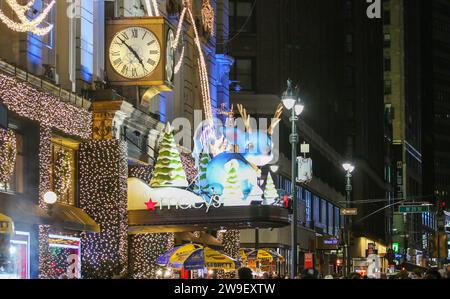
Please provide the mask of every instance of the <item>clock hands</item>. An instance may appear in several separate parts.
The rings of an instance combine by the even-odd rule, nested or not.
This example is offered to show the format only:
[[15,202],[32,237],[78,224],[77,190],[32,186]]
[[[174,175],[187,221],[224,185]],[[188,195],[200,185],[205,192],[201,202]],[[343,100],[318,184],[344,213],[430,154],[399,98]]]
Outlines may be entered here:
[[144,64],[142,59],[141,59],[137,53],[132,47],[127,44],[125,40],[122,40],[119,36],[118,38],[130,51],[136,58],[142,66],[145,71],[147,72],[147,71]]

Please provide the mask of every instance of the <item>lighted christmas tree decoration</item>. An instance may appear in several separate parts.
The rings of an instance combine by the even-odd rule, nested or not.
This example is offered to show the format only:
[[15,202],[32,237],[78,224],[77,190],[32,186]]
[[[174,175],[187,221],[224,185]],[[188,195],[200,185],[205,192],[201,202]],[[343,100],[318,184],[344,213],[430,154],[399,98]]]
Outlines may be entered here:
[[278,193],[272,177],[271,173],[269,172],[267,177],[265,189],[264,193],[264,197],[266,201],[267,204],[269,204],[273,203],[276,198],[278,198]]
[[210,155],[206,153],[202,153],[200,156],[199,173],[198,175],[197,188],[196,188],[199,193],[208,193],[210,187],[207,178],[207,169],[208,165],[211,160],[211,159]]
[[239,166],[238,162],[236,160],[232,160],[225,165],[225,169],[227,173],[225,184],[223,187],[223,192],[222,197],[225,199],[231,200],[235,199],[240,200],[244,198],[244,195],[241,188],[241,183],[238,178],[238,174]]
[[14,171],[17,153],[17,143],[15,134],[13,131],[9,130],[0,129],[0,183],[6,183],[10,180],[12,176]]
[[164,137],[161,143],[157,160],[151,181],[150,183],[151,187],[188,187],[188,183],[184,169],[181,161],[180,154],[177,148],[172,129],[169,122],[166,127]]
[[17,3],[17,0],[6,0],[6,2],[18,18],[20,22],[16,22],[11,19],[5,15],[0,8],[0,20],[9,28],[14,31],[19,32],[31,32],[36,35],[41,36],[45,36],[53,29],[53,25],[51,24],[45,27],[40,26],[44,20],[48,17],[49,14],[56,2],[56,0],[54,0],[44,9],[40,15],[38,15],[32,19],[29,19],[30,11],[35,3],[35,0],[28,1],[25,5],[21,5]]

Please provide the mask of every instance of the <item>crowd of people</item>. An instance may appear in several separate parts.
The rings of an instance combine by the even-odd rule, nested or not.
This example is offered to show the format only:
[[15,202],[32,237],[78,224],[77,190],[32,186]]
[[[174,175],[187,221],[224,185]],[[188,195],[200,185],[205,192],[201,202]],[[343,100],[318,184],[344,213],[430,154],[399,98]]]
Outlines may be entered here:
[[[425,271],[419,270],[412,271],[402,270],[394,275],[388,275],[384,273],[380,273],[380,279],[423,279],[427,280],[444,279],[450,279],[450,266],[446,269],[439,269],[433,268]],[[331,275],[322,275],[315,269],[309,269],[303,271],[296,279],[366,279],[371,279],[367,277],[355,272],[351,273],[348,277],[344,276],[335,274]],[[238,270],[238,278],[244,280],[253,279],[255,278],[253,272],[250,268],[243,267]],[[262,277],[257,278],[264,279],[289,279],[289,276],[282,277],[278,275],[274,275],[270,273],[264,273]]]

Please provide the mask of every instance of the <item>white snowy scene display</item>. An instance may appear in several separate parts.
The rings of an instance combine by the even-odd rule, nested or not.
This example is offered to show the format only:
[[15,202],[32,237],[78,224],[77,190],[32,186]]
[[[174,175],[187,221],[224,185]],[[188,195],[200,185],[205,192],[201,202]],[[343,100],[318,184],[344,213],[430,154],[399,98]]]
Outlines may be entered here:
[[271,173],[269,172],[267,177],[266,184],[264,192],[264,202],[266,205],[270,205],[274,203],[279,196],[278,197],[278,192],[274,183],[273,180]]
[[184,169],[181,161],[180,154],[177,148],[170,123],[168,123],[166,127],[164,137],[161,143],[158,156],[150,183],[150,187],[188,187],[188,183]]

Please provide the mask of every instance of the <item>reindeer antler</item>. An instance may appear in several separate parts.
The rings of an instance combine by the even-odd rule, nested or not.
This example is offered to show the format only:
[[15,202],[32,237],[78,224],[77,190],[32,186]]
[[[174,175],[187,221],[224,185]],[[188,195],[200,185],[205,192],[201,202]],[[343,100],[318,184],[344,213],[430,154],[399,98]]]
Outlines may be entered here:
[[284,109],[282,104],[278,104],[280,105],[278,106],[271,124],[268,130],[268,134],[271,135],[272,135],[275,128],[279,123],[281,121],[281,117]]
[[248,114],[247,113],[246,109],[244,108],[242,104],[238,104],[237,107],[240,114],[243,120],[246,129],[249,134],[252,130],[250,124],[250,115]]

